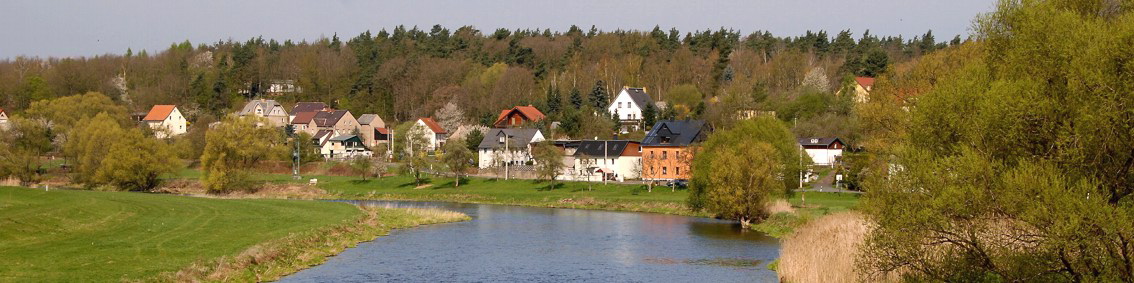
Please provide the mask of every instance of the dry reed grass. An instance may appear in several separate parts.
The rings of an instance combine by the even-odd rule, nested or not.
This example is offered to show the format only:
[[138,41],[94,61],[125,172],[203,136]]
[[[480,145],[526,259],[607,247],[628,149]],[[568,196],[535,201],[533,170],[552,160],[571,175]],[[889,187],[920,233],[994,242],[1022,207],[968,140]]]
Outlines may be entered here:
[[782,281],[789,282],[858,282],[866,279],[857,269],[855,263],[860,256],[859,250],[866,238],[869,228],[866,218],[858,212],[843,212],[826,216],[812,221],[797,229],[784,239],[777,271]]
[[789,202],[783,199],[777,199],[777,200],[767,204],[767,209],[768,215],[774,215],[778,213],[792,213],[796,211]]

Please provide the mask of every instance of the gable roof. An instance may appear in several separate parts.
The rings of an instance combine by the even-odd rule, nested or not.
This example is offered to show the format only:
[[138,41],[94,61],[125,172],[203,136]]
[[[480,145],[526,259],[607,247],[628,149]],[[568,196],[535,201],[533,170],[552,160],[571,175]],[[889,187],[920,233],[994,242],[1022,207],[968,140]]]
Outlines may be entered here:
[[617,157],[622,156],[627,147],[632,144],[636,144],[639,142],[624,140],[610,140],[606,141],[602,140],[584,140],[580,142],[577,150],[574,155],[577,156],[583,156],[600,157],[604,156],[613,157]]
[[2,114],[6,113],[4,109],[2,108],[0,108],[0,114]]
[[244,107],[238,114],[242,116],[249,115],[254,115],[256,107],[260,105],[263,110],[263,115],[267,115],[270,112],[277,107],[282,107],[281,104],[274,100],[266,99],[259,99],[257,100],[253,100],[247,103]]
[[799,138],[798,141],[801,146],[829,146],[837,141],[841,144],[846,144],[836,137],[828,137],[826,138]]
[[875,81],[875,79],[871,77],[855,77],[855,79],[856,83],[864,87],[865,88],[872,88],[873,85]]
[[378,115],[374,114],[361,114],[357,119],[358,123],[361,125],[369,125],[375,121],[375,120],[380,121],[382,121],[380,117]]
[[652,129],[642,141],[642,146],[687,146],[693,143],[701,141],[703,138],[702,132],[706,122],[702,120],[664,120],[656,123]]
[[143,119],[143,121],[163,121],[175,110],[176,106],[174,105],[154,105],[151,109]]
[[[638,107],[644,109],[647,105],[653,101],[648,93],[647,94],[645,88],[633,88],[625,87],[621,92],[625,92],[636,105]],[[611,101],[612,106],[615,102]],[[608,104],[608,109],[610,106]]]
[[333,133],[333,131],[329,130],[320,130],[312,137],[313,141],[315,141],[319,143],[317,144],[323,145]]
[[485,135],[478,147],[479,149],[502,148],[506,145],[499,143],[499,137],[505,134],[509,137],[509,141],[507,145],[512,148],[517,148],[526,147],[535,138],[536,134],[540,133],[539,129],[516,128],[494,128],[496,129],[490,129]]
[[300,112],[302,113],[297,113],[293,119],[292,118],[291,124],[307,124],[311,122],[311,120],[320,112]]
[[419,118],[419,120],[423,122],[429,129],[430,130],[436,134],[446,134],[447,132],[436,122],[431,118]]
[[338,123],[349,111],[343,110],[335,110],[333,111],[324,111],[314,112],[316,113],[312,119],[315,123],[317,127],[332,127]]
[[321,102],[298,102],[292,110],[291,114],[298,116],[298,113],[311,112],[321,111],[325,109],[330,109],[325,103]]
[[355,135],[341,135],[329,139],[329,141],[338,141],[340,142],[352,140],[356,140],[360,141],[359,137]]
[[506,119],[509,114],[513,112],[517,112],[532,122],[536,122],[541,120],[546,117],[542,112],[532,105],[526,106],[516,106],[511,109],[502,110],[498,117],[498,119],[493,123],[494,125]]
[[375,128],[376,132],[382,135],[387,135],[389,134],[389,130],[386,128]]

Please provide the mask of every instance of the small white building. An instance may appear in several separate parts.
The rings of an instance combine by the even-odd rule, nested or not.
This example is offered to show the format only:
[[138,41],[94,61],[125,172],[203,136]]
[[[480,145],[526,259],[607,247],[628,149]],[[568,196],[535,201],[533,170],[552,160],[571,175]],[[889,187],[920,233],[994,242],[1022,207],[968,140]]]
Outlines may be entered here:
[[447,140],[447,131],[431,118],[419,118],[414,126],[425,131],[425,139],[430,143],[426,146],[426,150],[433,151],[441,148]]
[[290,120],[288,114],[284,109],[281,104],[274,100],[262,99],[256,99],[247,103],[237,115],[244,117],[251,116],[260,117],[266,119],[271,127],[282,127],[288,124]]
[[188,124],[186,119],[175,105],[154,105],[142,120],[145,123],[154,131],[154,136],[158,138],[168,138],[186,133]]
[[320,148],[322,156],[327,159],[344,159],[360,157],[369,157],[373,154],[368,148],[364,146],[361,138],[355,135],[342,135],[323,140]]
[[10,124],[10,120],[7,113],[4,109],[0,108],[0,130],[7,130]]
[[645,88],[636,88],[624,87],[615,98],[608,107],[608,112],[612,115],[617,115],[622,124],[622,132],[637,131],[641,129],[642,113],[648,104],[653,106],[657,112],[657,106],[647,92]]
[[582,140],[573,154],[574,163],[571,167],[572,174],[563,176],[564,179],[580,181],[601,181],[604,179],[622,181],[629,179],[640,179],[642,172],[642,150],[641,143],[637,141],[617,140]]
[[478,167],[484,169],[506,164],[513,165],[524,165],[534,160],[531,152],[532,148],[532,144],[546,140],[539,129],[505,128],[489,129],[484,135],[483,139],[478,147],[479,154]]
[[812,160],[814,165],[823,166],[834,166],[841,158],[845,145],[838,137],[832,138],[803,138],[798,140],[799,143]]

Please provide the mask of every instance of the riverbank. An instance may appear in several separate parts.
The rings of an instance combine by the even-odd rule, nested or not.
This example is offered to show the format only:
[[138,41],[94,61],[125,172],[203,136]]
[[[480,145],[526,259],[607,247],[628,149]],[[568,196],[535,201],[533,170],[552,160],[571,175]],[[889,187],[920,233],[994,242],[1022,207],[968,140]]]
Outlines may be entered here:
[[[361,219],[369,219],[373,214],[346,203],[259,199],[209,199],[158,194],[64,190],[47,191],[15,187],[0,187],[0,253],[0,281],[116,281],[144,279],[179,270],[198,262],[227,257],[242,259],[241,255],[256,255],[255,248],[265,243],[290,242],[309,236],[356,224]],[[389,229],[432,223],[396,213],[383,213],[378,220],[380,228],[372,229],[380,234]],[[278,275],[280,264],[264,270]],[[339,243],[339,250],[372,237],[347,244]],[[242,274],[256,274],[254,270]],[[323,248],[332,252],[336,249]]]

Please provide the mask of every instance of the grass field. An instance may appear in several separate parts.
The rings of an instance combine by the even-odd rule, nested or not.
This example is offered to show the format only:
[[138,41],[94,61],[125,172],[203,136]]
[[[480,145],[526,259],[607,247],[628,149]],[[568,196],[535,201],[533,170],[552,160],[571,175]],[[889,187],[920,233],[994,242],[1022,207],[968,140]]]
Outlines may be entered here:
[[164,272],[177,270],[196,261],[234,255],[255,244],[283,237],[291,233],[311,230],[353,221],[364,214],[356,207],[343,203],[278,200],[226,200],[137,193],[57,190],[48,192],[26,188],[0,187],[0,281],[43,281],[66,282],[116,281],[149,277]]

